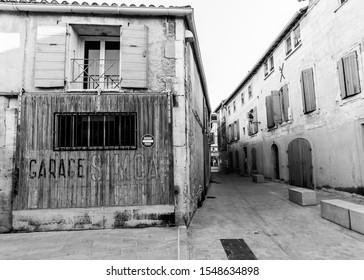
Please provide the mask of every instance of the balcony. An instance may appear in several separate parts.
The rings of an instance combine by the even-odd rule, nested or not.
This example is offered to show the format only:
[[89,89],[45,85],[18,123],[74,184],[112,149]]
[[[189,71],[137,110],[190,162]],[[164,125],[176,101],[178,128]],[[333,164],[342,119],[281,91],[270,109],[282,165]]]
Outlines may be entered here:
[[71,78],[70,85],[72,89],[96,90],[100,89],[105,90],[119,90],[120,86],[119,63],[119,59],[82,59],[71,59],[71,67],[72,73]]

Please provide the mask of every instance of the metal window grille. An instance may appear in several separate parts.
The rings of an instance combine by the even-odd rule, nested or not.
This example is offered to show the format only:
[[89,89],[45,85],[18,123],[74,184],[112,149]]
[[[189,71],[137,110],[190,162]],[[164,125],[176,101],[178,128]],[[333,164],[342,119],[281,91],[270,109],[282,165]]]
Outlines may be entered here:
[[137,149],[137,114],[134,112],[114,112],[83,113],[54,113],[54,150],[60,151],[65,150],[122,150]]

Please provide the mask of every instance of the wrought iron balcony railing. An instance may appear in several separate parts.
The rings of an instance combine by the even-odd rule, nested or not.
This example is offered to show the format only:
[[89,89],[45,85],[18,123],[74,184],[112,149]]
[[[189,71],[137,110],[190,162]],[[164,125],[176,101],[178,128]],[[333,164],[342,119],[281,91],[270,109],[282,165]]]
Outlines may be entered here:
[[115,59],[71,59],[72,69],[72,75],[71,84],[78,84],[78,88],[87,89],[119,89],[120,84],[119,65],[119,60]]

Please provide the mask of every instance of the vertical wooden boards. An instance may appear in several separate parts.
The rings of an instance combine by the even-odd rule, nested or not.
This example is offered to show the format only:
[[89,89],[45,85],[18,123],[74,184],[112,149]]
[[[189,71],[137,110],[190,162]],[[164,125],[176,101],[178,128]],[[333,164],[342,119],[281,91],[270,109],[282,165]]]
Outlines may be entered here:
[[311,68],[304,70],[301,73],[301,83],[303,102],[303,109],[304,113],[308,113],[313,111],[316,110],[316,101],[315,92],[314,81],[313,70],[314,69]]
[[121,87],[130,88],[147,88],[147,55],[148,33],[148,27],[144,25],[131,25],[129,26],[123,26],[121,29],[121,45],[120,52],[121,61],[120,65],[121,73]]
[[[19,150],[21,164],[18,191],[14,201],[14,210],[27,209],[69,208],[90,207],[143,205],[173,204],[173,184],[171,184],[171,159],[172,155],[171,130],[171,123],[168,118],[168,97],[162,94],[144,95],[126,95],[105,95],[101,96],[91,95],[39,95],[35,96],[23,95],[21,123],[20,131],[21,135]],[[53,150],[55,130],[55,113],[63,112],[135,112],[137,117],[137,149],[80,150],[58,151]],[[151,147],[142,147],[140,139],[145,134],[152,134],[156,143]]]
[[288,154],[289,174],[290,184],[301,187],[309,188],[313,188],[312,177],[312,157],[310,144],[307,140],[299,138],[294,140],[289,144],[288,149]]
[[35,68],[35,74],[34,87],[63,87],[65,84],[65,69],[66,47],[66,25],[55,25],[53,26],[38,26],[37,28]]
[[266,96],[266,102],[267,120],[267,127],[270,128],[274,126],[275,125],[273,111],[273,102],[272,97],[273,96],[270,95]]

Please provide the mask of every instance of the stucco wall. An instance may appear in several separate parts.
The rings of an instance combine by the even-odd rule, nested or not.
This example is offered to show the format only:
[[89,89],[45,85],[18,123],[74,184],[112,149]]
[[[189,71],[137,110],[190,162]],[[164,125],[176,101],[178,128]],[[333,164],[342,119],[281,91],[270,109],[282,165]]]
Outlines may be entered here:
[[[339,8],[339,1],[316,0],[300,23],[301,31],[302,45],[286,57],[284,40],[274,51],[275,70],[265,79],[263,65],[259,70],[239,93],[230,103],[232,113],[228,118],[227,124],[232,123],[235,119],[240,118],[240,129],[241,141],[229,144],[229,150],[241,150],[243,146],[247,146],[250,154],[252,147],[257,147],[257,158],[258,172],[268,177],[272,176],[271,154],[270,150],[274,141],[279,149],[281,178],[288,182],[289,178],[287,152],[288,145],[294,138],[305,138],[310,142],[313,156],[313,179],[316,186],[347,187],[363,187],[364,175],[363,163],[364,159],[362,140],[364,136],[362,126],[364,116],[363,41],[364,27],[361,20],[364,9],[364,2],[359,0],[349,0]],[[358,58],[361,93],[346,99],[341,99],[337,65],[337,61],[343,56],[355,50],[358,54]],[[265,97],[275,90],[279,90],[283,85],[288,85],[289,95],[289,121],[281,124],[275,129],[268,130]],[[301,71],[313,67],[317,109],[312,113],[304,114],[303,109],[300,76]],[[243,134],[243,127],[247,127],[246,113],[256,105],[258,110],[259,132],[252,137]],[[247,95],[247,88],[251,83],[253,90],[253,96],[250,100]],[[241,105],[241,92],[245,92],[245,105]],[[233,113],[232,104],[236,98],[237,111]],[[283,68],[283,79],[279,68]],[[248,161],[251,167],[251,155]]]
[[[121,25],[136,24],[148,26],[148,47],[147,51],[148,63],[148,89],[132,90],[144,92],[148,91],[163,92],[167,90],[169,86],[166,77],[175,77],[175,59],[164,54],[169,47],[168,40],[174,40],[175,36],[175,20],[166,18],[137,18],[102,16],[70,15],[39,13],[14,13],[0,12],[1,19],[0,26],[0,37],[2,42],[0,50],[0,58],[4,66],[0,71],[0,92],[18,92],[23,87],[26,92],[49,92],[50,88],[44,89],[34,87],[34,70],[36,39],[36,31],[38,25],[45,25],[68,24],[82,23],[87,24],[103,24],[119,26]],[[66,79],[69,80],[71,73],[70,58],[73,57],[70,49],[66,54]],[[54,91],[60,91],[65,89],[54,89]],[[73,41],[70,37],[68,40]]]
[[17,119],[17,99],[0,96],[0,168],[0,232],[5,232],[11,229],[12,195],[14,172],[14,165]]

